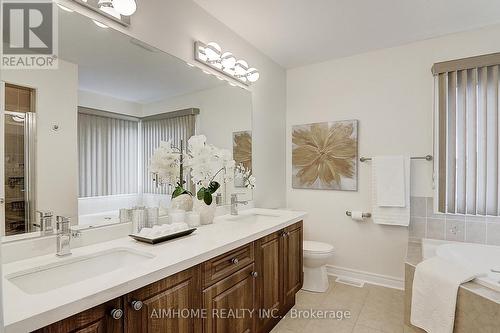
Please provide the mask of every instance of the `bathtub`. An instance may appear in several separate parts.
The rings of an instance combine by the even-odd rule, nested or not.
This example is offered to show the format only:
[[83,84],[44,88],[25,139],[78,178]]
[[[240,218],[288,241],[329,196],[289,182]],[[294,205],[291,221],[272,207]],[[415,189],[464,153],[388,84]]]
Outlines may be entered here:
[[422,239],[422,258],[425,259],[435,256],[437,256],[464,266],[481,273],[474,281],[481,285],[500,292],[500,246],[487,245],[470,243],[445,241],[429,239]]
[[86,227],[98,225],[103,225],[119,223],[119,211],[109,211],[93,214],[79,215],[78,220],[78,225],[81,226],[86,226]]

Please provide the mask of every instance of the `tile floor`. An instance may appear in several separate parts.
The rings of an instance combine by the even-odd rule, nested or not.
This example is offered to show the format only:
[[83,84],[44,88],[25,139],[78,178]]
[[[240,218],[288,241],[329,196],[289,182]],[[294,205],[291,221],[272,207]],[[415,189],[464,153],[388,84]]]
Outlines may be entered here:
[[278,324],[271,333],[300,333],[304,332],[311,333],[342,333],[346,332],[353,333],[381,332],[386,333],[395,333],[412,332],[403,326],[404,291],[366,284],[361,289],[344,284],[334,282],[334,278],[330,278],[330,289],[325,293],[315,293],[300,291],[297,295],[295,309],[299,310],[305,309],[350,311],[350,319],[315,319],[291,318],[291,311]]

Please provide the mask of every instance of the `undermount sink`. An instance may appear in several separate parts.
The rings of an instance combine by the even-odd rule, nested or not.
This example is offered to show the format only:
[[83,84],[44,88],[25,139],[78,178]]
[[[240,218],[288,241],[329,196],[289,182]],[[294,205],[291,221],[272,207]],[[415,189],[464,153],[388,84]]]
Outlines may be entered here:
[[261,222],[272,221],[281,217],[278,215],[267,214],[259,213],[251,212],[253,213],[241,213],[238,215],[230,215],[225,218],[225,220],[249,223],[256,223]]
[[10,274],[6,276],[8,280],[25,292],[29,294],[36,294],[45,292],[85,280],[123,268],[124,266],[137,264],[153,258],[153,254],[142,252],[127,248],[116,248],[82,256],[65,258],[53,263],[28,269]]

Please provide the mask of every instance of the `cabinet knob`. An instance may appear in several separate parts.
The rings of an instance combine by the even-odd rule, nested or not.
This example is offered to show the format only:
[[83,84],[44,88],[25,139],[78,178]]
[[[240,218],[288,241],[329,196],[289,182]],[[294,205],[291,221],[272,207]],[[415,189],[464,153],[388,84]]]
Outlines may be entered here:
[[231,261],[232,264],[237,265],[239,262],[240,261],[236,258],[233,258]]
[[286,232],[286,235],[287,237],[290,236],[290,232]]
[[141,301],[132,301],[131,304],[132,308],[137,311],[141,310],[143,306],[143,302]]
[[283,231],[281,235],[283,238],[287,236],[287,232]]
[[255,278],[259,277],[258,276],[258,272],[254,271],[252,273],[251,271],[251,276]]
[[118,320],[122,318],[123,314],[123,310],[121,309],[113,309],[110,314],[113,319]]

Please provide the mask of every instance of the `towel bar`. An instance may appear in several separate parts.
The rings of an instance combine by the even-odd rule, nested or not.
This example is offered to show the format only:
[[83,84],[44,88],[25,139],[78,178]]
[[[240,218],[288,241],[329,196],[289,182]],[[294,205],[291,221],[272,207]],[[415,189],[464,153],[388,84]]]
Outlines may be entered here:
[[[368,213],[362,213],[362,217],[365,218],[369,218],[373,215],[372,214],[367,212]],[[350,211],[346,211],[346,215],[349,216],[353,215],[352,214],[352,212]]]
[[[424,156],[420,156],[410,157],[410,159],[417,160],[422,160],[431,161],[433,160],[433,156],[431,155],[428,155]],[[372,160],[372,158],[368,157],[360,157],[360,162],[363,162]]]

